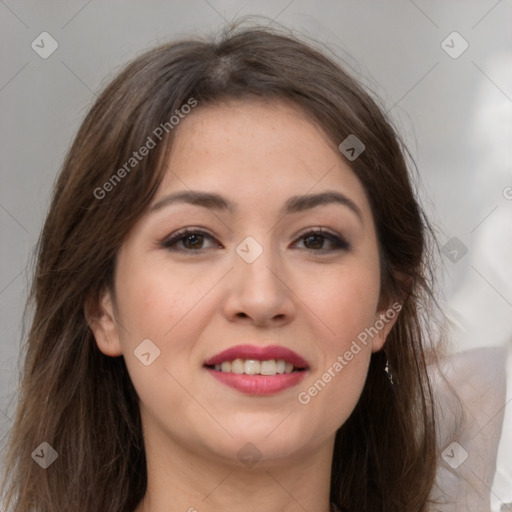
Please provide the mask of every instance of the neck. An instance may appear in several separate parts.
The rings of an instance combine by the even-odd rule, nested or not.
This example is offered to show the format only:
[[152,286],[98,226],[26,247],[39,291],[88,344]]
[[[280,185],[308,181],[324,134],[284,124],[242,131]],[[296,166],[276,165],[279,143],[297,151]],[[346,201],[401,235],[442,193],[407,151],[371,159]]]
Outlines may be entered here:
[[[174,443],[168,438],[154,432],[146,436],[146,456],[148,472],[148,483],[145,496],[134,512],[217,512],[221,510],[242,510],[246,512],[294,512],[301,509],[310,512],[330,512],[331,508],[329,503],[331,463],[334,438],[328,440],[307,454],[289,456],[286,460],[268,459],[264,457],[251,467],[244,466],[239,460],[222,460],[218,454],[201,453]],[[162,451],[162,445],[168,448]]]

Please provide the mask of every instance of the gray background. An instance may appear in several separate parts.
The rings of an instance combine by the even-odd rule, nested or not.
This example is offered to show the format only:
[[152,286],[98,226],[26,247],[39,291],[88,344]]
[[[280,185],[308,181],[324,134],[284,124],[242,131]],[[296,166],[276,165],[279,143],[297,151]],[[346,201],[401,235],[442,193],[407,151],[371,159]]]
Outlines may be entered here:
[[[456,263],[445,248],[439,295],[444,311],[453,324],[451,335],[454,352],[483,347],[512,345],[512,110],[512,1],[321,1],[287,0],[259,1],[209,0],[136,2],[132,1],[47,2],[0,0],[0,64],[1,151],[0,230],[2,238],[0,276],[0,319],[3,333],[0,343],[0,434],[8,430],[14,410],[22,311],[27,292],[31,257],[49,202],[52,185],[77,128],[99,91],[120,67],[147,48],[180,36],[212,33],[231,18],[248,14],[262,15],[327,45],[380,96],[405,138],[422,174],[421,194],[443,245],[455,236],[468,251]],[[500,444],[500,469],[496,478],[493,501],[512,501],[512,495],[505,496],[512,468],[503,464],[512,452],[510,436]],[[43,30],[50,33],[60,46],[48,59],[42,59],[30,46]],[[458,58],[451,58],[444,50],[441,43],[456,30],[470,45]],[[461,44],[454,39],[455,52]],[[508,422],[512,414],[507,405]]]

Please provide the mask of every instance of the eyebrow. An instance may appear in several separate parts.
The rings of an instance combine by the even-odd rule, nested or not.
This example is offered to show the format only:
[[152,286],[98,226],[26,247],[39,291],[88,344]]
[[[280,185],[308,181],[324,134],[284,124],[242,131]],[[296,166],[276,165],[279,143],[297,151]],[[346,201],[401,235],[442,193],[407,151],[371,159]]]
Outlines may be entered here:
[[[302,212],[322,205],[335,204],[340,204],[348,208],[363,222],[363,217],[360,208],[349,198],[340,192],[334,191],[326,191],[321,193],[289,197],[279,213],[284,215]],[[184,203],[220,211],[224,210],[233,213],[237,210],[236,205],[232,202],[219,194],[199,191],[188,190],[170,194],[165,196],[149,208],[151,213],[175,203]]]

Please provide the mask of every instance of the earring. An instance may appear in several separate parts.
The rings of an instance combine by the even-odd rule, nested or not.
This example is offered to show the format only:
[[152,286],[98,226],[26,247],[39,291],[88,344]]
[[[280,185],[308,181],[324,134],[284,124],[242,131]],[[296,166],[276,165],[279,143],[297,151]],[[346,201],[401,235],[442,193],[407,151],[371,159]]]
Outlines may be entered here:
[[390,367],[389,361],[386,357],[386,364],[385,362],[384,372],[385,372],[388,379],[390,381],[391,385],[394,385],[394,377]]

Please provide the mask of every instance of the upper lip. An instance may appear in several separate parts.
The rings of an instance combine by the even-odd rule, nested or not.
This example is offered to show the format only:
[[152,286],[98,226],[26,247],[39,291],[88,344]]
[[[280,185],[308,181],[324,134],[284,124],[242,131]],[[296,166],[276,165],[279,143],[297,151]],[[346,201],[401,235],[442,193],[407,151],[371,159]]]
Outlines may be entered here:
[[263,361],[274,359],[281,359],[292,363],[297,368],[306,370],[309,366],[306,360],[293,351],[283,346],[273,345],[263,347],[252,345],[238,345],[227,349],[219,353],[205,361],[204,365],[209,366],[221,363],[227,361],[232,361],[236,359],[247,359]]

